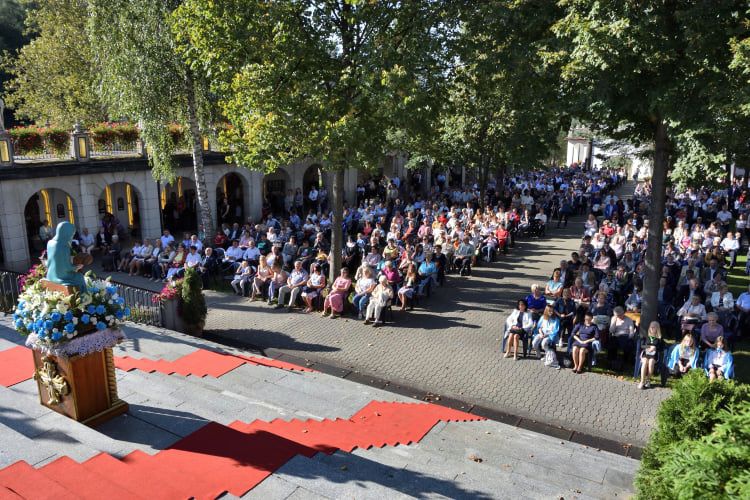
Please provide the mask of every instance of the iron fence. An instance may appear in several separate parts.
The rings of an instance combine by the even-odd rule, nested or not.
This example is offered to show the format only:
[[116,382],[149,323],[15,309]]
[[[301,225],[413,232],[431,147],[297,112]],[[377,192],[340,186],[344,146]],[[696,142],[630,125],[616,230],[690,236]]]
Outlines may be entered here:
[[[162,310],[159,293],[119,283],[113,282],[118,291],[117,293],[125,300],[125,305],[131,309],[130,320],[136,323],[160,327],[163,325],[162,318]],[[0,312],[8,314],[13,313],[20,293],[17,279],[22,275],[12,271],[0,271]]]
[[13,313],[18,299],[19,293],[18,278],[21,274],[8,271],[0,271],[0,312],[7,313],[5,314]]

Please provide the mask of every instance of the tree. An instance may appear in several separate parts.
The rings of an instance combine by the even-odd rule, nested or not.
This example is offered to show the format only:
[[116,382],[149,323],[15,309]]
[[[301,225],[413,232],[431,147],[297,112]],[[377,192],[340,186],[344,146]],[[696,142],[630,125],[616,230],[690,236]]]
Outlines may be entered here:
[[30,4],[26,22],[26,32],[34,37],[9,62],[9,71],[11,78],[9,85],[8,105],[14,108],[17,115],[41,123],[49,122],[54,125],[70,127],[76,122],[91,123],[106,119],[106,111],[96,91],[98,67],[94,64],[91,45],[86,34],[87,0],[48,0]]
[[566,0],[561,3],[565,13],[554,29],[563,43],[563,48],[546,53],[547,60],[564,63],[563,77],[566,92],[574,102],[576,111],[585,119],[615,138],[625,138],[637,144],[652,144],[654,162],[651,208],[641,322],[644,331],[657,315],[657,295],[661,266],[662,223],[664,216],[668,173],[676,156],[675,142],[681,133],[702,128],[715,111],[715,97],[728,82],[728,71],[732,56],[729,41],[747,29],[741,20],[747,4],[743,1],[696,2],[685,0],[667,0],[635,3],[610,0]]
[[553,35],[550,29],[559,14],[555,5],[521,2],[493,1],[469,3],[461,9],[459,33],[453,45],[457,64],[451,75],[447,101],[441,121],[442,160],[464,164],[478,170],[481,201],[484,205],[484,192],[492,170],[497,168],[503,173],[510,166],[527,167],[541,165],[555,144],[565,115],[557,88],[558,68],[543,62],[539,52],[542,44],[549,44]]
[[396,122],[399,106],[410,101],[411,90],[420,87],[420,77],[431,70],[430,41],[437,24],[440,2],[426,1],[303,0],[292,2],[267,2],[259,0],[231,0],[217,1],[187,0],[177,11],[174,24],[194,68],[204,70],[214,81],[214,88],[220,97],[221,110],[233,127],[221,136],[224,143],[233,148],[232,159],[242,166],[271,171],[305,157],[323,160],[325,169],[333,173],[332,199],[333,203],[331,280],[335,278],[341,263],[344,184],[344,172],[346,168],[375,169],[388,149],[388,128]]
[[149,149],[149,158],[155,178],[172,181],[175,176],[173,154],[175,145],[168,131],[169,123],[180,122],[186,125],[191,149],[201,222],[207,235],[213,233],[213,220],[204,173],[201,126],[208,119],[207,100],[202,81],[178,54],[175,39],[169,25],[171,16],[176,4],[159,0],[90,0],[88,31],[97,64],[101,69],[100,93],[115,113],[138,120],[141,125],[141,133]]

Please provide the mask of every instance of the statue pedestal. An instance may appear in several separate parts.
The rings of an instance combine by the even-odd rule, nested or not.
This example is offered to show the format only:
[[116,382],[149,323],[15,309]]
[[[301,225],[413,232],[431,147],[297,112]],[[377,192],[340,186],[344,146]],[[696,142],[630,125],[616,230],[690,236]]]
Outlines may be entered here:
[[[72,419],[90,426],[95,426],[122,414],[128,412],[128,404],[118,398],[114,361],[111,347],[81,355],[66,356],[53,354],[32,348],[35,368],[34,378],[37,382],[41,404]],[[43,286],[52,291],[73,295],[78,293],[78,288],[42,280]],[[86,336],[102,335],[92,325],[89,331],[81,333],[76,339]]]
[[34,349],[35,377],[39,391],[41,404],[72,419],[90,426],[95,426],[122,414],[128,412],[128,404],[118,398],[112,351],[111,348],[97,352],[82,356],[64,357],[44,354]]

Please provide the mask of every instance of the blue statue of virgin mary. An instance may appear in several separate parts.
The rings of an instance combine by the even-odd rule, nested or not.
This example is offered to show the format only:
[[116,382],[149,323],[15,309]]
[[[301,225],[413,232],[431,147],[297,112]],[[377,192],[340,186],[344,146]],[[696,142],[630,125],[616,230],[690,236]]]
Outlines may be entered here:
[[85,282],[84,276],[78,272],[78,267],[73,264],[71,259],[72,253],[71,242],[76,230],[75,226],[69,222],[64,221],[59,223],[56,229],[56,235],[47,243],[47,280],[51,282],[63,285],[78,287],[80,292],[86,292],[87,288]]

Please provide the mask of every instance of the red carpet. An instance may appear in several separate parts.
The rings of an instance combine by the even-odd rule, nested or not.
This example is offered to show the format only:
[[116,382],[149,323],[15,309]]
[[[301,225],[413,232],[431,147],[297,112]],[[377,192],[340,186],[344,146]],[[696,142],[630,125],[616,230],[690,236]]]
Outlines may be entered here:
[[[239,355],[227,355],[203,349],[199,349],[174,361],[142,359],[115,356],[115,366],[119,369],[126,371],[137,369],[148,372],[158,372],[166,374],[179,374],[185,376],[190,375],[200,377],[210,376],[218,378],[246,363],[255,365],[292,371],[314,372],[314,370],[278,360]],[[32,377],[34,372],[33,359],[29,348],[17,346],[0,352],[0,386],[9,387]]]
[[120,369],[126,371],[137,369],[148,372],[158,372],[170,375],[174,373],[186,376],[190,375],[200,377],[211,376],[217,378],[246,363],[261,366],[286,370],[313,372],[311,369],[277,360],[248,356],[223,354],[203,349],[199,349],[173,361],[143,359],[138,359],[127,357],[115,357],[115,366]]
[[137,450],[120,460],[103,453],[81,464],[64,457],[36,470],[24,462],[18,462],[0,471],[0,498],[8,492],[31,498],[106,498],[110,499],[129,498],[169,499],[180,498],[214,498],[226,492],[239,496],[245,494],[297,454],[311,457],[318,452],[332,453],[340,449],[348,452],[355,448],[403,444],[420,441],[438,421],[479,421],[481,417],[427,403],[403,403],[371,402],[349,419],[292,421],[276,420],[271,422],[255,421],[251,423],[234,422],[229,426],[210,423],[166,449],[152,456]]
[[17,346],[0,352],[0,386],[8,387],[29,379],[34,375],[34,365],[33,358],[29,349],[22,346]]

